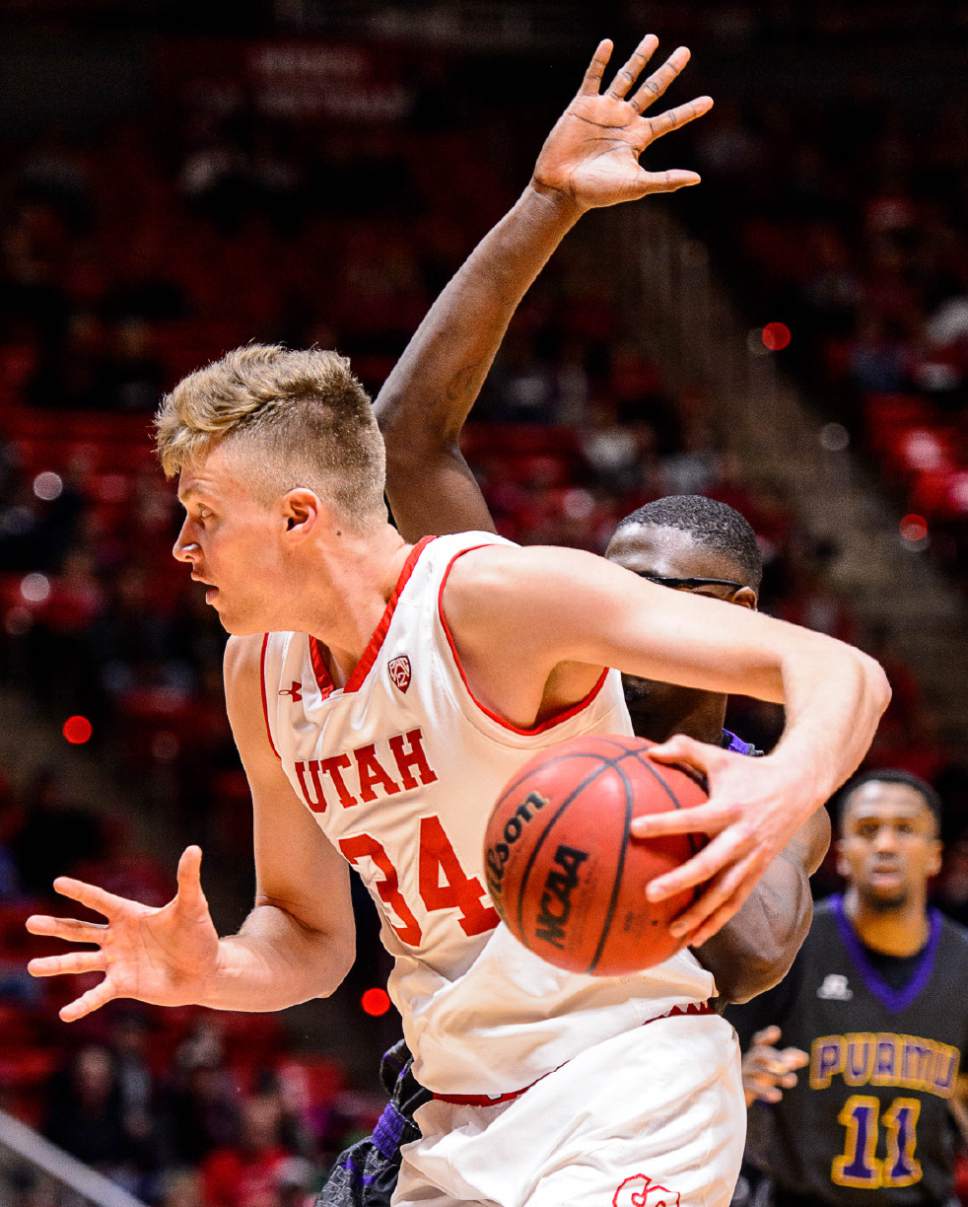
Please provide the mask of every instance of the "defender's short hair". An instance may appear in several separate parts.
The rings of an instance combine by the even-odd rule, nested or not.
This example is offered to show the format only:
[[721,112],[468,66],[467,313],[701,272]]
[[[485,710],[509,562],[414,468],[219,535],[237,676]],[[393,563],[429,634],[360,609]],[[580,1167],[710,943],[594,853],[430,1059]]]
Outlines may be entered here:
[[165,476],[172,477],[223,442],[254,449],[252,485],[266,502],[299,485],[312,489],[352,520],[363,520],[384,510],[385,452],[370,398],[351,371],[349,361],[332,350],[288,350],[280,345],[251,344],[232,350],[218,360],[184,378],[163,400],[155,419],[156,447]]
[[689,533],[698,543],[730,558],[741,571],[747,585],[758,591],[762,579],[763,569],[762,556],[752,527],[739,512],[725,503],[701,495],[678,495],[664,497],[646,504],[626,516],[619,522],[616,532],[635,526],[669,527]]
[[835,800],[837,823],[842,825],[848,804],[856,791],[870,783],[902,784],[908,786],[919,794],[934,817],[938,833],[942,830],[944,816],[944,807],[940,796],[931,784],[914,774],[901,769],[876,769],[864,772],[851,779],[840,791]]

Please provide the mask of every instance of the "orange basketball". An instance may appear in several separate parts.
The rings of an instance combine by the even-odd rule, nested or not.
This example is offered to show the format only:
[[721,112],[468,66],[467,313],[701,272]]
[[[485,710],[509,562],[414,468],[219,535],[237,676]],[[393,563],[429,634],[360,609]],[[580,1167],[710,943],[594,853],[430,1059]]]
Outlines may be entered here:
[[682,946],[668,931],[669,921],[690,905],[692,889],[656,904],[646,900],[645,889],[650,880],[680,865],[697,851],[704,839],[695,833],[645,840],[630,838],[629,823],[638,815],[702,804],[708,796],[696,773],[650,760],[650,741],[618,735],[579,737],[547,750],[530,760],[512,779],[495,805],[485,836],[485,866],[489,893],[505,924],[524,945],[551,963],[574,972],[606,976],[626,974],[662,962]]

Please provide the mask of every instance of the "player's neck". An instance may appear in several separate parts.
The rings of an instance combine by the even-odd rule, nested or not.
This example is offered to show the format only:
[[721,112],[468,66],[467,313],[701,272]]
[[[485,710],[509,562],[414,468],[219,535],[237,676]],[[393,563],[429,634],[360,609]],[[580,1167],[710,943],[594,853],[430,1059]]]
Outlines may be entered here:
[[899,957],[915,955],[924,947],[929,938],[930,926],[924,898],[913,894],[909,900],[895,909],[885,911],[875,909],[864,902],[854,886],[849,886],[844,896],[844,910],[860,940],[869,948],[882,953]]
[[315,636],[326,649],[330,673],[337,684],[345,682],[362,656],[384,612],[411,549],[396,530],[387,524],[361,535],[346,534],[340,543],[316,550],[310,563],[303,567],[302,581],[294,591],[300,602],[294,617],[299,621],[289,627]]
[[674,701],[664,700],[659,707],[650,708],[647,700],[629,711],[635,735],[660,743],[679,733],[705,743],[717,745],[721,742],[728,697],[714,694],[691,692],[683,700],[681,708],[676,709]]

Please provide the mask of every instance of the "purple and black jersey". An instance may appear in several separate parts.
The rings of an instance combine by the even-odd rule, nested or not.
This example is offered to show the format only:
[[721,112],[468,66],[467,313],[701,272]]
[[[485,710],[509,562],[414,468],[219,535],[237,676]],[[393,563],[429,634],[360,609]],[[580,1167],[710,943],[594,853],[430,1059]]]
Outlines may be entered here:
[[872,951],[861,943],[837,896],[818,905],[812,929],[786,980],[749,1004],[728,1009],[727,1016],[737,1028],[745,1051],[754,1032],[773,1023],[782,1028],[782,1045],[800,1047],[810,1055],[809,1065],[778,1104],[755,1103],[751,1110],[747,1158],[772,1181],[777,1204],[887,1204],[896,1207],[945,1204],[952,1199],[955,1137],[948,1105],[956,1089],[962,1057],[968,1045],[968,932],[932,910],[928,943],[917,955],[900,959]]

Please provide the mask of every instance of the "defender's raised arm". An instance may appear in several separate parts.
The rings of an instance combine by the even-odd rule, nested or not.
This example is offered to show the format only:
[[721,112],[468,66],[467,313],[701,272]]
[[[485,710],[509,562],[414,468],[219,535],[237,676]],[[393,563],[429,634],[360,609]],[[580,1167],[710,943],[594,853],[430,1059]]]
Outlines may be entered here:
[[387,491],[397,525],[409,541],[430,533],[493,529],[493,522],[473,475],[460,453],[459,436],[517,306],[552,253],[583,212],[700,183],[697,173],[680,170],[649,172],[638,163],[649,144],[709,111],[713,100],[703,96],[657,115],[646,115],[689,62],[689,50],[680,46],[660,68],[635,87],[659,42],[649,34],[604,92],[600,87],[613,47],[607,39],[599,45],[580,88],[550,134],[538,158],[531,182],[509,214],[484,238],[434,304],[376,398],[376,410],[387,444]]

